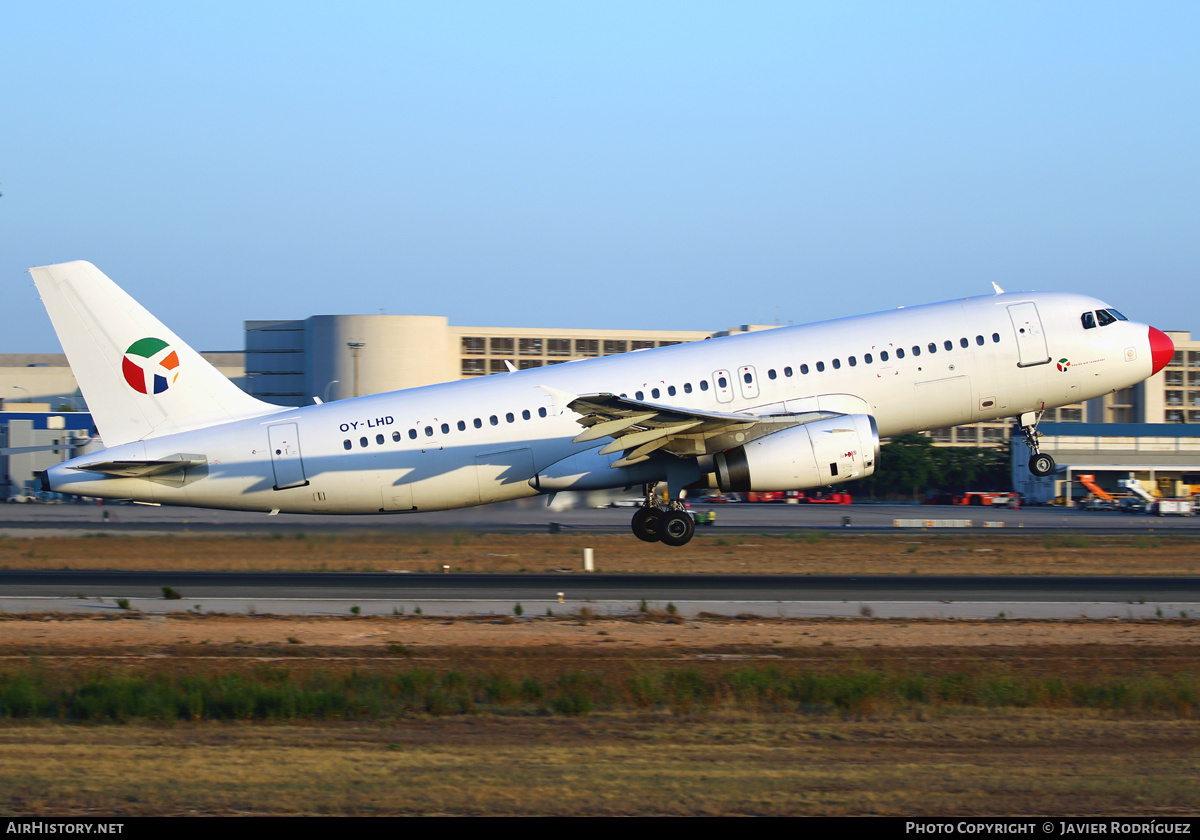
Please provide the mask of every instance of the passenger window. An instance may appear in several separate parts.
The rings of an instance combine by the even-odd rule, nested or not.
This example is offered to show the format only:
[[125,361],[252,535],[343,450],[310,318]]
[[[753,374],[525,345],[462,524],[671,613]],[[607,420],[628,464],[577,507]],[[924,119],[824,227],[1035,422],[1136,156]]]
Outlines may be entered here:
[[789,378],[793,376],[793,372],[792,367],[788,366],[784,368],[784,373],[785,377]]
[[953,344],[951,340],[946,340],[943,345],[945,350],[949,351],[952,350]]
[[384,444],[385,440],[384,436],[381,434],[376,434],[376,444],[380,445]]
[[825,368],[825,365],[823,361],[818,361],[816,364],[816,370],[819,372],[823,372]]
[[689,394],[692,393],[692,387],[691,383],[685,383],[684,388],[684,392]]
[[465,421],[461,420],[457,422],[457,429],[460,431],[465,431],[466,427]]
[[481,418],[474,418],[473,422],[474,428],[478,429],[482,427],[482,423]]
[[368,439],[364,436],[365,437],[361,437],[359,442],[361,447],[366,447],[368,444]]
[[652,398],[656,399],[660,398],[660,389],[654,388],[651,393],[652,394]]
[[801,364],[800,369],[802,375],[807,375],[809,372],[809,368],[807,364]]
[[960,339],[960,346],[963,348],[967,348],[969,345],[968,339],[964,337]]
[[433,428],[430,426],[426,426],[424,430],[426,437],[433,437]]
[[1116,321],[1116,318],[1111,315],[1105,310],[1096,310],[1096,316],[1101,327],[1106,326]]
[[343,445],[344,445],[344,449],[348,450],[352,449],[352,443],[350,439],[345,439]]
[[399,431],[394,431],[392,434],[392,438],[394,442],[399,442],[402,438],[402,437]]
[[977,335],[976,337],[976,341],[977,345],[981,346],[985,343],[982,335]]
[[522,418],[525,420],[531,420],[531,414],[529,410],[522,410]]
[[635,392],[635,399],[641,402],[644,398],[644,394],[642,391],[639,391]]
[[993,333],[992,336],[993,343],[999,343],[1000,341],[1000,335],[997,333]]
[[841,363],[840,359],[834,358],[832,361],[833,369],[840,369]]
[[494,426],[498,426],[498,417],[495,415],[491,415],[489,418],[489,423]]
[[444,423],[440,425],[442,434],[447,434],[450,432],[450,428],[448,424]]
[[887,362],[889,359],[889,355],[888,351],[881,351],[880,358],[882,362]]
[[677,392],[675,386],[672,385],[668,387],[668,396],[675,396]]
[[539,417],[544,418],[547,416],[547,411],[544,407],[540,407],[538,411]]
[[701,380],[699,384],[701,391],[707,391],[709,387],[707,380]]
[[746,384],[752,384],[753,379],[752,374],[746,372],[743,377]]
[[873,363],[873,358],[872,354],[868,353],[864,355],[864,362],[869,365]]
[[851,355],[848,359],[848,364],[852,367],[856,366],[857,362],[856,357],[852,356]]
[[921,348],[918,346],[912,346],[912,354],[915,356],[919,356],[921,353]]
[[1094,313],[1090,311],[1083,313],[1081,317],[1082,325],[1084,329],[1091,329],[1096,327],[1096,323]]
[[507,422],[512,424],[515,420],[515,416],[512,412],[508,412],[505,416]]
[[768,369],[768,377],[770,380],[774,380],[778,377],[775,369]]
[[937,344],[932,342],[928,344],[928,351],[931,353],[937,353]]
[[903,348],[897,348],[895,352],[898,359],[903,359],[905,355],[905,352]]
[[407,432],[410,439],[417,439],[417,433],[416,429],[411,429]]
[[724,389],[728,387],[728,383],[725,376],[721,376],[718,380],[718,384],[720,388]]

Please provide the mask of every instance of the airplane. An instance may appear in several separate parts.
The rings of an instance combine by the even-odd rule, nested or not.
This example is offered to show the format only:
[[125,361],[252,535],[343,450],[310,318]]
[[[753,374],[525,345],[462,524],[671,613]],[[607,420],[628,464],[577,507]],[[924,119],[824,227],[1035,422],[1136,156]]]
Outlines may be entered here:
[[[1091,297],[1064,293],[1003,293],[988,295],[732,336],[343,400],[295,408],[264,403],[242,391],[88,261],[76,261],[30,269],[106,448],[55,465],[41,475],[43,490],[101,498],[272,513],[397,514],[458,508],[563,491],[640,486],[645,497],[630,526],[638,539],[682,547],[696,529],[681,500],[687,487],[715,483],[723,492],[795,490],[826,486],[872,475],[877,466],[881,437],[1015,416],[1032,454],[1028,468],[1039,477],[1054,473],[1054,460],[1037,447],[1037,426],[1043,412],[1132,386],[1162,369],[1175,353],[1171,338]],[[665,501],[653,492],[662,481],[668,486]]]

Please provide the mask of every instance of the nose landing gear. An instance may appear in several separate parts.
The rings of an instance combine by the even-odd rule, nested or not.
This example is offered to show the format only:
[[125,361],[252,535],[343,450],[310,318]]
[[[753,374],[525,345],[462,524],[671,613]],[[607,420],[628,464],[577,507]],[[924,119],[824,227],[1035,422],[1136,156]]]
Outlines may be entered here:
[[1054,472],[1056,465],[1054,460],[1051,456],[1040,451],[1037,441],[1038,437],[1037,430],[1043,411],[1023,413],[1019,419],[1020,428],[1025,442],[1032,454],[1028,463],[1028,468],[1033,475],[1040,477],[1045,477],[1050,475]]

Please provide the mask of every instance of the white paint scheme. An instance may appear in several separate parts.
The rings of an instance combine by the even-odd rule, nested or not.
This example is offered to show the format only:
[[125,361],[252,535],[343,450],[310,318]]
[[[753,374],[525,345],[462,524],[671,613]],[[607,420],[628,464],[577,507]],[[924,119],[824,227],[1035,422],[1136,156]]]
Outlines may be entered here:
[[[43,481],[53,491],[178,505],[298,513],[394,513],[464,507],[566,489],[612,488],[671,478],[672,490],[713,470],[713,454],[790,427],[845,414],[861,426],[868,414],[882,436],[1006,417],[1082,401],[1141,381],[1154,373],[1148,326],[1125,320],[1085,331],[1079,315],[1109,306],[1090,297],[1062,293],[998,294],[734,336],[298,408],[278,408],[243,394],[88,262],[74,262],[31,270],[101,433],[110,448],[54,466]],[[608,435],[588,437],[570,403],[580,395],[628,394],[625,404],[652,414],[658,406],[683,419],[666,447],[634,459],[635,446],[656,446],[654,430],[631,425],[616,446]],[[140,395],[127,385],[119,368],[126,347],[147,335],[163,339],[181,354],[178,379],[161,395]],[[720,432],[703,437],[687,431],[699,422]],[[614,413],[583,421],[613,423]],[[611,467],[622,457],[634,461],[624,468]]]

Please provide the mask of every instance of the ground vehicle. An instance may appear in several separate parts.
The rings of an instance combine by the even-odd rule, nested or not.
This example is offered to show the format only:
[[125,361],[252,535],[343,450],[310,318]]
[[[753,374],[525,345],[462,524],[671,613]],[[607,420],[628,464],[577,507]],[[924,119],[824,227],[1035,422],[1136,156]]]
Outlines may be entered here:
[[1192,516],[1194,513],[1193,502],[1189,499],[1160,499],[1151,505],[1151,512],[1159,516],[1173,515],[1186,516]]

